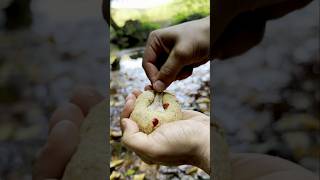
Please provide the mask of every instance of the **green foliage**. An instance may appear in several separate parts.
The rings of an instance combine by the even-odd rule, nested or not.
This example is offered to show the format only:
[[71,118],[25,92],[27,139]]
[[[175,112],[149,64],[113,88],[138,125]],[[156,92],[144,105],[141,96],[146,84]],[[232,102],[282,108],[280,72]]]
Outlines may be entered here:
[[190,20],[200,19],[201,18],[209,15],[210,13],[210,0],[175,0],[174,2],[173,0],[172,6],[176,8],[173,10],[177,13],[175,15],[173,18],[173,24],[175,24],[183,22]]
[[181,16],[177,17],[174,23],[174,24],[178,24],[194,20],[200,19],[206,17],[205,15],[198,13],[196,14],[192,14],[186,17],[185,16]]
[[143,10],[139,9],[111,9],[111,15],[119,26],[123,26],[127,20],[138,20],[144,23],[149,22],[153,22],[157,23],[161,25],[167,25],[174,24],[189,16],[193,14],[198,14],[202,16],[206,16],[210,14],[210,0],[172,0],[170,3],[162,5],[158,7]]
[[159,25],[152,23],[141,23],[140,21],[136,20],[128,20],[130,21],[126,21],[125,25],[119,30],[117,31],[113,31],[116,33],[114,34],[111,40],[112,43],[117,45],[120,49],[125,48],[127,48],[137,46],[142,46],[146,42],[148,35],[151,31],[156,29],[159,28]]
[[111,30],[111,42],[119,48],[121,49],[126,48],[137,46],[144,46],[146,42],[149,33],[153,30],[163,27],[178,24],[184,22],[202,18],[210,14],[210,0],[172,0],[170,3],[162,5],[158,7],[143,10],[139,9],[111,9],[111,15],[116,24],[121,28],[116,30],[114,29]]

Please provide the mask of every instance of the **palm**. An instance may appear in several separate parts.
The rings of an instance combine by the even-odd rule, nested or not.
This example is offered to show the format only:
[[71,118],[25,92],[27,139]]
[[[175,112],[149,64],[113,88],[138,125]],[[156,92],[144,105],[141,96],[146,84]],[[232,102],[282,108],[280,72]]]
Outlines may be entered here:
[[[179,159],[187,159],[190,154],[195,154],[194,152],[198,150],[199,139],[202,139],[203,134],[199,133],[199,129],[202,130],[207,128],[205,124],[209,120],[202,120],[196,119],[198,120],[192,119],[178,121],[162,125],[162,126],[157,129],[152,133],[148,136],[149,140],[154,148],[154,153],[158,155],[155,159],[159,159],[159,163],[170,165],[174,165],[183,164],[189,162],[184,162],[174,163]],[[189,158],[193,159],[197,157],[189,157]]]

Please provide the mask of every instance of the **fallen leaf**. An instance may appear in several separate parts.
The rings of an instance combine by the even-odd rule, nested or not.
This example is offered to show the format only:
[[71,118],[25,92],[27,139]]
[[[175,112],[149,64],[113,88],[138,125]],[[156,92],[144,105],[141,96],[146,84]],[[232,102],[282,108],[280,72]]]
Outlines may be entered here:
[[110,176],[110,180],[113,180],[120,179],[121,175],[121,173],[116,171],[113,171],[111,175]]
[[196,172],[197,172],[198,168],[193,166],[193,167],[190,168],[186,170],[186,174],[190,175]]
[[134,174],[135,174],[136,171],[133,169],[128,169],[126,173],[125,172],[125,176],[130,176]]
[[143,174],[134,175],[133,180],[144,180],[145,176],[144,172]]
[[122,164],[124,161],[125,160],[122,159],[118,160],[112,160],[110,164],[110,168],[113,168]]

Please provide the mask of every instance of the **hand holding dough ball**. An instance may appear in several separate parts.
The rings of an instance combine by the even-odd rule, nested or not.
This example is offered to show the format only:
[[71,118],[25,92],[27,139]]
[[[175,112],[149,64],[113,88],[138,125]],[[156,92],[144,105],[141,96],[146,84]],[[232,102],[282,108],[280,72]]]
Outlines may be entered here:
[[106,125],[107,109],[107,105],[108,101],[103,101],[98,104],[91,110],[81,126],[80,131],[80,142],[75,153],[73,155],[70,161],[66,167],[62,180],[91,180],[106,179],[107,175],[107,170],[106,165],[107,161],[107,140],[106,135],[107,129]]
[[135,106],[130,118],[138,124],[140,130],[147,134],[151,133],[155,129],[161,125],[170,122],[180,120],[182,119],[182,114],[180,105],[177,101],[174,95],[167,92],[163,92],[159,93],[154,91],[145,91],[141,94],[140,94],[136,101]]

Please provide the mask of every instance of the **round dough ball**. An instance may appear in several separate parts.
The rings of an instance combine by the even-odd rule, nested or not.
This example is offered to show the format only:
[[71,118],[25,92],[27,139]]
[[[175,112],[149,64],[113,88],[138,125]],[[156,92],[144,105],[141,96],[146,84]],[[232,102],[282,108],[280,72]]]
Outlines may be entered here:
[[140,130],[147,134],[151,133],[155,129],[163,124],[174,121],[182,119],[182,114],[180,105],[174,95],[167,92],[161,92],[161,93],[150,90],[149,91],[145,91],[141,94],[140,94],[135,103],[135,106],[133,111],[131,114],[130,118],[138,124]]

